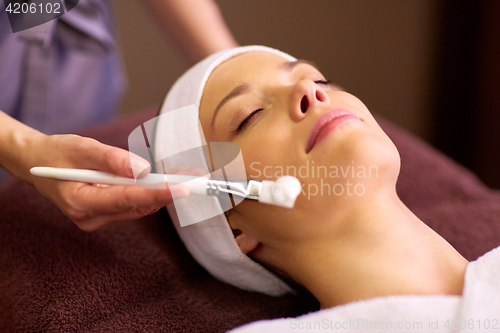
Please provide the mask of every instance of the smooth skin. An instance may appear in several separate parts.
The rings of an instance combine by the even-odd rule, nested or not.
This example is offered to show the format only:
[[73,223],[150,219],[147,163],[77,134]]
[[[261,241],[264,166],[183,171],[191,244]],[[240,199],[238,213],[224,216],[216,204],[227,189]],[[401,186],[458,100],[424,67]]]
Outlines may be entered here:
[[[275,171],[279,166],[293,166],[297,169],[314,161],[316,165],[337,166],[359,165],[378,167],[377,177],[356,179],[348,175],[340,181],[360,181],[366,189],[363,195],[316,195],[309,199],[304,194],[299,196],[295,208],[291,210],[245,201],[234,208],[227,217],[242,252],[247,254],[305,287],[319,300],[322,309],[354,301],[389,295],[458,295],[462,293],[464,275],[468,263],[453,247],[415,216],[398,198],[395,187],[400,167],[400,159],[396,147],[378,125],[364,104],[354,96],[323,83],[325,78],[317,69],[309,64],[301,62],[294,66],[279,56],[263,52],[252,52],[237,56],[225,62],[213,71],[206,85],[200,108],[200,120],[207,141],[232,141],[240,146],[247,169],[247,176],[252,179],[251,163],[258,162],[261,169],[270,165]],[[332,131],[310,151],[306,151],[308,137],[319,116],[335,108],[347,109],[358,116],[359,120],[346,122]],[[302,184],[337,184],[340,179],[328,177],[299,177]],[[242,84],[247,86],[242,92],[222,105],[214,122],[213,117],[218,105],[229,93]],[[255,110],[260,110],[241,129],[235,130],[240,122]]]
[[151,13],[157,20],[165,33],[178,47],[193,65],[209,55],[225,49],[239,46],[225,23],[217,5],[214,0],[141,0],[140,2],[144,4]]
[[[114,186],[104,187],[85,183],[71,182],[35,177],[28,172],[30,168],[36,166],[62,167],[99,170],[126,177],[133,177],[128,151],[100,143],[96,140],[75,135],[46,135],[23,124],[9,116],[0,110],[0,165],[12,174],[29,184],[33,185],[44,195],[56,204],[80,229],[89,232],[102,228],[119,221],[135,219],[154,212],[172,201],[171,189],[161,190],[148,190],[135,186]],[[215,52],[238,45],[225,23],[215,2],[211,0],[146,0],[141,2],[148,6],[161,25],[190,61],[194,63]],[[151,170],[148,162],[135,155],[137,165],[143,164],[144,176]],[[192,169],[178,171],[184,174],[205,175],[205,170]],[[190,192],[181,186],[176,186],[176,197],[186,196]]]

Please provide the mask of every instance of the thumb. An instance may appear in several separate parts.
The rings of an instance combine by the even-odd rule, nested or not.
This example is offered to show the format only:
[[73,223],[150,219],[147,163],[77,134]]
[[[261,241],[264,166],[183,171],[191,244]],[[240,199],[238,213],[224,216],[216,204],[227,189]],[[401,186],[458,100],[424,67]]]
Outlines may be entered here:
[[111,173],[120,176],[132,178],[142,178],[151,172],[151,164],[145,159],[135,154],[123,149],[103,144],[93,140],[88,142],[89,143],[84,150],[87,162],[91,168]]
[[142,178],[149,174],[151,171],[151,166],[149,162],[145,159],[133,153],[129,152],[129,156],[130,170],[132,171],[132,175],[135,179]]

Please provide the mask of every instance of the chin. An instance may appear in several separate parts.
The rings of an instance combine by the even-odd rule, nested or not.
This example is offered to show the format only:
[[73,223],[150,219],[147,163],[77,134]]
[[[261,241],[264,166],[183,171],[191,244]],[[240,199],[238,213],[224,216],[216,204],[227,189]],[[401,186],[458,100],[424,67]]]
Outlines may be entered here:
[[[343,136],[341,141],[337,140],[335,147],[331,148],[330,152],[326,151],[322,162],[316,164],[327,165],[330,170],[336,167],[339,177],[335,178],[330,176],[325,179],[318,178],[313,181],[319,189],[327,182],[332,189],[336,185],[339,193],[343,185],[344,190],[348,190],[349,185],[352,190],[350,194],[344,192],[344,195],[335,195],[329,199],[345,204],[345,200],[362,199],[382,191],[394,189],[400,170],[400,158],[398,150],[393,143],[382,131],[360,130],[351,131]],[[354,192],[354,186],[357,186],[358,192]],[[318,201],[323,201],[328,199],[324,198]]]
[[378,175],[377,179],[369,179],[372,180],[370,184],[376,188],[389,186],[394,189],[400,170],[401,162],[399,153],[393,142],[383,132],[383,135],[369,135],[357,140],[355,147],[353,149],[353,160],[357,161],[361,164],[372,167],[376,167],[378,171]]

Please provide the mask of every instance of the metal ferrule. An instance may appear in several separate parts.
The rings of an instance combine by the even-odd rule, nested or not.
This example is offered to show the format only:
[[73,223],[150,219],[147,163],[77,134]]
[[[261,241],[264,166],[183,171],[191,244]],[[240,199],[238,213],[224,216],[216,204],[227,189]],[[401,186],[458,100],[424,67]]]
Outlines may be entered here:
[[242,184],[235,182],[229,182],[218,180],[210,180],[207,185],[207,194],[217,196],[221,193],[225,193],[234,195],[245,198],[245,199],[258,200],[260,191],[262,186],[261,182],[250,180],[246,189]]

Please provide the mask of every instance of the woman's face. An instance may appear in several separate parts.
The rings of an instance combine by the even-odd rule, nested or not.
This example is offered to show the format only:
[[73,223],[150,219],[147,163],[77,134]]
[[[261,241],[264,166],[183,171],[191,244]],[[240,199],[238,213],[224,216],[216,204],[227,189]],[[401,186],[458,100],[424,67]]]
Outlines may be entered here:
[[333,217],[344,218],[363,200],[381,191],[393,190],[399,170],[399,156],[393,144],[378,125],[364,104],[357,98],[328,84],[322,74],[310,63],[303,61],[291,62],[275,54],[264,52],[252,52],[239,55],[223,63],[213,71],[207,82],[200,105],[200,119],[207,142],[221,141],[237,143],[241,149],[248,179],[272,180],[289,173],[301,180],[302,188],[294,210],[245,201],[232,210],[229,219],[231,226],[251,233],[263,243],[298,241],[303,238],[316,237],[334,226],[326,221]]

